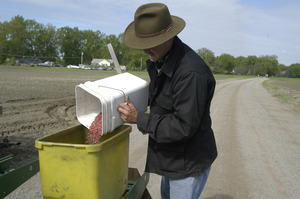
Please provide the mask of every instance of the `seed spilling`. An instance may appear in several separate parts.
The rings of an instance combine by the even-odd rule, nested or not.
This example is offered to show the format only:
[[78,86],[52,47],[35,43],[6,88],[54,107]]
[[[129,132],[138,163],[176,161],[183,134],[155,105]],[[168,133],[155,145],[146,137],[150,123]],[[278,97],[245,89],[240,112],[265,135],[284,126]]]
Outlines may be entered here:
[[99,140],[102,134],[102,113],[101,113],[97,115],[94,120],[90,126],[88,130],[89,130],[88,136],[86,138],[86,143],[89,144],[95,144],[99,143]]

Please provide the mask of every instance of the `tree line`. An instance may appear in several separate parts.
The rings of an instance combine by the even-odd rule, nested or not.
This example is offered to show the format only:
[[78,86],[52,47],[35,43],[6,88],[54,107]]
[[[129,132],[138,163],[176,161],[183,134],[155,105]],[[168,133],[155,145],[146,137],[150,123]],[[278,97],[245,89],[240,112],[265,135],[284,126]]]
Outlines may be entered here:
[[258,56],[252,55],[245,57],[243,56],[235,57],[229,54],[224,53],[221,55],[216,57],[212,51],[206,48],[202,48],[196,51],[209,66],[214,73],[230,74],[231,73],[244,75],[265,76],[265,75],[270,76],[285,77],[300,78],[300,63],[292,64],[288,67],[283,64],[279,64],[278,60],[276,55],[267,55],[256,57]]
[[[123,32],[117,36],[113,34],[107,35],[99,30],[95,31],[89,30],[79,30],[78,27],[65,27],[57,28],[50,24],[45,25],[37,22],[31,18],[26,20],[21,16],[17,15],[9,21],[0,22],[0,64],[9,62],[13,64],[16,59],[38,59],[44,62],[49,61],[55,62],[63,66],[72,65],[79,65],[83,60],[83,64],[90,65],[93,58],[106,59],[111,59],[107,46],[108,42],[112,44],[117,58],[121,65],[125,65],[130,70],[143,70],[145,67],[145,61],[149,58],[146,54],[139,50],[134,50],[127,47],[123,44]],[[259,56],[251,55],[247,57],[241,56],[237,57],[224,53],[219,56],[215,56],[213,52],[206,48],[202,48],[195,51],[201,56],[211,69],[213,73],[237,74],[246,75],[258,75],[263,76],[267,74],[269,76],[300,77],[300,63],[296,63],[289,66],[279,64],[276,55],[269,55]]]

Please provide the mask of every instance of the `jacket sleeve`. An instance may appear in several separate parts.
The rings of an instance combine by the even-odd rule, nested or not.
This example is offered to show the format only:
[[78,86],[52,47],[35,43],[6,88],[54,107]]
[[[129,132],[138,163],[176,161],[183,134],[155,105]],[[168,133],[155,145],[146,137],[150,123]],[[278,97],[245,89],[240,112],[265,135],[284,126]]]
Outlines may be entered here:
[[[207,98],[207,94],[208,80],[205,76],[195,72],[190,72],[181,76],[172,88],[173,92],[171,104],[169,107],[172,109],[171,113],[162,115],[153,113],[144,113],[140,112],[138,113],[137,122],[138,129],[143,133],[148,133],[156,142],[161,143],[167,143],[184,141],[194,135],[200,128],[202,120],[205,110]],[[158,105],[160,105],[158,101]]]

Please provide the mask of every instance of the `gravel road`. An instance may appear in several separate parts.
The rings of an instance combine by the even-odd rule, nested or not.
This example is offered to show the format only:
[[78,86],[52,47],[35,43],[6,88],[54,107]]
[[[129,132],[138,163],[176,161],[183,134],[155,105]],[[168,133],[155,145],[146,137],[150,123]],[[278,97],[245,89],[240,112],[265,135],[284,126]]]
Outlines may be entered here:
[[[252,79],[242,79],[218,80],[214,98],[212,104],[211,114],[219,153],[217,160],[213,164],[210,176],[205,189],[202,195],[201,199],[266,199],[270,198],[275,199],[295,199],[299,197],[300,193],[299,189],[300,185],[300,139],[299,135],[300,123],[300,112],[295,110],[288,105],[283,104],[270,94],[266,90],[261,84],[266,78],[256,78]],[[147,143],[147,137],[138,132],[135,125],[133,125],[133,130],[130,136],[130,151],[129,166],[137,168],[142,175],[144,168]],[[40,199],[42,196],[39,173],[32,178],[8,196],[6,199],[22,198],[35,199]],[[160,198],[159,190],[160,182],[160,177],[151,173],[148,189],[151,195],[155,199]]]
[[208,199],[218,198],[225,199],[241,199],[245,198],[262,199],[294,199],[299,198],[300,176],[300,113],[295,111],[289,106],[281,103],[269,94],[262,85],[264,78],[237,80],[218,84],[212,106],[213,128],[215,132],[219,154],[218,158],[214,164],[205,190],[203,194],[203,198]]

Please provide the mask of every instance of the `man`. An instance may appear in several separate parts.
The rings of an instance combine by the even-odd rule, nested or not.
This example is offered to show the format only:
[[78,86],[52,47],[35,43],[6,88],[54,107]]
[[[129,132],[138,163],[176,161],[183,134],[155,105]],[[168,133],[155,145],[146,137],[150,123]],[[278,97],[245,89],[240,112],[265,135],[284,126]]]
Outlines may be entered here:
[[195,199],[199,198],[206,182],[210,171],[211,165],[217,156],[217,151],[213,131],[211,128],[210,107],[211,101],[213,97],[215,86],[215,80],[210,70],[203,60],[193,50],[183,43],[176,35],[186,26],[184,20],[175,16],[171,16],[166,5],[158,3],[151,3],[139,7],[135,14],[134,20],[126,29],[124,35],[124,44],[131,48],[143,50],[149,57],[147,64],[147,69],[150,77],[149,94],[149,99],[150,113],[139,112],[127,97],[127,103],[120,104],[118,110],[122,119],[126,122],[131,123],[136,123],[139,130],[144,134],[148,134],[149,138],[147,159],[145,171],[155,173],[162,176],[161,187],[161,192],[162,198]]

